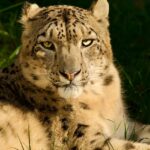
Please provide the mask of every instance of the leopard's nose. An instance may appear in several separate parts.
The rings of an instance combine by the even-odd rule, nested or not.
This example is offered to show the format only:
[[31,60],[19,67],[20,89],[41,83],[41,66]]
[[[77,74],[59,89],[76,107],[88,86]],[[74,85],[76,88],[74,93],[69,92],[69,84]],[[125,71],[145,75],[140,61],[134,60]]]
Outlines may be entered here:
[[80,70],[73,72],[71,72],[59,71],[60,75],[64,77],[65,78],[70,81],[74,80],[75,77],[79,74],[80,74],[81,70],[80,68]]

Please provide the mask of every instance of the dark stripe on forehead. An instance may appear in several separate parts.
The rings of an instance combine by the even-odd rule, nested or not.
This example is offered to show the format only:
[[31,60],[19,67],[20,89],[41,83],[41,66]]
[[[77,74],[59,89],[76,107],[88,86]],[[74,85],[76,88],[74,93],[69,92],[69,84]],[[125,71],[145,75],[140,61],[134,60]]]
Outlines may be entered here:
[[68,13],[66,9],[64,9],[63,14],[63,19],[66,24],[68,23]]
[[66,36],[67,40],[69,40],[68,33],[67,35],[68,31],[67,33],[68,28],[67,30],[67,25],[69,21],[68,14],[68,10],[66,9],[65,8],[63,12],[63,16],[62,16],[65,24]]

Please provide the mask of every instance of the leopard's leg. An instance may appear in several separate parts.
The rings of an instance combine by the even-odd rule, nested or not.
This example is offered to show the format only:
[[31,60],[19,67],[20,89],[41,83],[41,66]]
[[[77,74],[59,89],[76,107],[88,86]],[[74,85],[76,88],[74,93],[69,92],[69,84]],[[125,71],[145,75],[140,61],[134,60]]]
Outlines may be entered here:
[[123,140],[112,138],[108,138],[100,142],[100,145],[97,145],[97,146],[92,149],[94,150],[150,150],[150,145],[139,143],[129,141]]
[[88,126],[85,124],[80,124],[80,126],[78,126],[74,132],[73,136],[74,140],[72,143],[74,143],[70,149],[68,150],[150,150],[150,145],[142,143],[135,142],[127,140],[120,139],[113,136],[108,136],[107,131],[107,129],[101,126],[101,128],[97,128],[98,126],[96,128],[96,124],[93,126]]
[[[126,140],[119,139],[112,137],[108,137],[103,134],[104,133],[97,132],[94,136],[96,137],[94,138],[89,141],[88,142],[90,143],[86,143],[83,147],[78,146],[80,147],[79,149],[83,150],[87,149],[85,150],[150,150],[150,145],[149,145],[142,143],[135,142]],[[82,140],[84,140],[83,138]],[[71,150],[73,150],[72,148]]]
[[[100,137],[98,139],[101,141],[97,141],[97,143],[93,149],[94,150],[150,150],[150,145],[149,145],[145,143],[149,143],[150,133],[150,132],[148,133],[149,129],[150,131],[150,127],[148,124],[147,126],[139,124],[132,122],[126,121],[127,131],[125,131],[123,126],[122,130],[124,130],[123,132],[129,132],[125,134],[128,134],[127,137],[123,137],[127,139],[120,139],[113,136],[109,136],[102,132],[102,133],[100,132],[98,136]],[[128,137],[129,138],[133,137],[130,135],[135,134],[137,137],[136,142],[133,142],[134,139],[130,139],[129,141]],[[141,141],[139,140],[140,138],[141,140]],[[134,134],[133,132],[134,130]],[[142,142],[144,143],[141,143]]]

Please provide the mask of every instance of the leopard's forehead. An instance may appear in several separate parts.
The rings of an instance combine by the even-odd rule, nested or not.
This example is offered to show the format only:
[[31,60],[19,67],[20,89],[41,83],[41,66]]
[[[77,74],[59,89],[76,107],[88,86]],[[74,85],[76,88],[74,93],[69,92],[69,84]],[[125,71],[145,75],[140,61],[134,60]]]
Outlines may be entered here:
[[[46,8],[43,8],[35,17],[31,19],[32,22],[37,24],[38,23],[37,29],[38,31],[38,38],[41,34],[42,35],[46,36],[51,39],[52,38],[58,41],[62,41],[67,38],[67,40],[71,40],[80,39],[81,36],[87,36],[84,34],[91,34],[91,32],[95,30],[89,25],[90,21],[89,17],[92,16],[90,12],[90,11],[80,8],[72,6],[60,5],[62,6],[50,6]],[[36,27],[34,24],[34,32]],[[49,34],[47,35],[44,34]]]
[[37,16],[39,17],[41,16],[44,20],[44,18],[49,19],[49,20],[53,18],[54,20],[54,18],[57,19],[63,18],[65,22],[69,22],[72,19],[76,19],[82,21],[80,20],[85,21],[86,21],[88,17],[88,16],[90,13],[89,11],[82,8],[77,7],[73,6],[59,5],[57,6],[50,6],[45,8],[41,11],[39,13]]

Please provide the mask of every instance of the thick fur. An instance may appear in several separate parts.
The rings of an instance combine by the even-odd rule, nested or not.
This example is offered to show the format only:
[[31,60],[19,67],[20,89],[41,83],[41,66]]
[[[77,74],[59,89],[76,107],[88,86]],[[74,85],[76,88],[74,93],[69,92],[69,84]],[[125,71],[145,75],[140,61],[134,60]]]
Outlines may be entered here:
[[27,3],[24,7],[22,16],[20,20],[24,28],[22,36],[22,47],[20,53],[14,63],[8,68],[4,68],[0,74],[0,127],[0,145],[2,150],[13,149],[52,150],[118,150],[150,150],[150,145],[131,141],[128,139],[136,135],[136,140],[148,143],[150,142],[150,127],[138,124],[129,120],[125,108],[123,101],[120,79],[118,71],[113,62],[113,57],[108,28],[109,24],[108,19],[109,6],[106,0],[95,0],[89,10],[71,6],[52,6],[40,8],[37,4],[31,4]]

